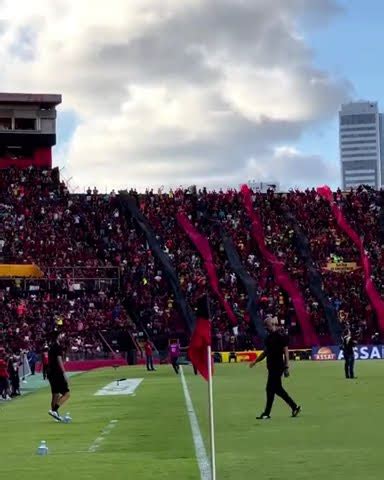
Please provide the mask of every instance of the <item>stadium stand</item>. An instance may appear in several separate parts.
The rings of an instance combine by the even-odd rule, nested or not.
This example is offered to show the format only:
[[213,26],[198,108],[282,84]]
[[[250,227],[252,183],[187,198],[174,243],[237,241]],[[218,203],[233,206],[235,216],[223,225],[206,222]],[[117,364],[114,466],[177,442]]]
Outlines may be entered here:
[[[99,333],[103,332],[109,339],[117,337],[110,334],[125,331],[136,341],[149,335],[159,349],[164,348],[170,338],[178,337],[186,342],[189,334],[163,271],[134,220],[121,214],[115,191],[106,196],[90,189],[84,194],[71,194],[56,170],[10,168],[0,171],[0,262],[7,264],[37,264],[44,273],[42,278],[21,279],[4,277],[0,281],[0,342],[14,353],[22,348],[41,350],[48,332],[57,325],[67,333],[68,348],[74,353],[86,355],[107,350]],[[177,273],[182,292],[192,309],[205,286],[201,279],[206,278],[203,262],[195,247],[177,220],[177,214],[183,212],[209,242],[218,274],[220,289],[238,320],[238,335],[234,337],[232,326],[222,305],[213,294],[211,309],[214,349],[219,350],[245,349],[257,344],[259,340],[250,322],[245,289],[232,270],[225,254],[222,239],[223,231],[231,236],[246,270],[256,280],[259,313],[263,319],[268,315],[276,316],[283,327],[289,330],[294,346],[303,347],[303,336],[292,300],[277,284],[271,265],[261,254],[251,234],[251,226],[239,191],[178,190],[167,193],[148,191],[144,194],[130,191],[151,226],[161,247],[167,254]],[[376,316],[365,290],[359,252],[349,238],[339,228],[328,204],[315,190],[282,194],[270,190],[267,194],[252,192],[253,205],[261,217],[267,246],[281,262],[302,293],[320,344],[327,345],[330,334],[324,311],[309,287],[308,272],[295,246],[293,229],[285,216],[289,210],[308,239],[314,265],[322,277],[323,291],[342,325],[348,324],[361,332],[363,338],[369,338],[379,328]],[[373,268],[374,283],[379,293],[383,294],[383,277],[384,257],[381,209],[383,194],[362,187],[351,193],[335,192],[334,197],[353,227],[363,237]]]

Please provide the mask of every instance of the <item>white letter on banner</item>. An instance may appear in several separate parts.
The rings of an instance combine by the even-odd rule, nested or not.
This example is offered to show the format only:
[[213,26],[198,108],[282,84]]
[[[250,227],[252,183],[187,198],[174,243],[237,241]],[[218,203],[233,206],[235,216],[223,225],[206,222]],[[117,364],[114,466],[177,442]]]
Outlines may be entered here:
[[379,351],[377,347],[374,347],[372,348],[371,357],[369,358],[374,359],[380,359],[382,358]]
[[361,347],[360,352],[360,359],[365,360],[369,359],[369,354],[368,347]]

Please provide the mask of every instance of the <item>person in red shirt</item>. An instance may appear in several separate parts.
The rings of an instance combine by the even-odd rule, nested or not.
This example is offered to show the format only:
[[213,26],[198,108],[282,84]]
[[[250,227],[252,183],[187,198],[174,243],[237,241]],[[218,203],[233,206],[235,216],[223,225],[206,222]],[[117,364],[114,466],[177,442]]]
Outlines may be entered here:
[[155,371],[153,363],[153,346],[152,342],[148,339],[147,339],[144,346],[146,358],[146,367],[148,371]]
[[0,395],[4,398],[2,399],[6,399],[8,395],[8,380],[9,376],[8,372],[7,363],[5,359],[5,352],[4,348],[1,348],[0,351]]
[[45,380],[47,379],[48,367],[48,346],[45,346],[43,351],[42,354],[42,367],[43,379]]

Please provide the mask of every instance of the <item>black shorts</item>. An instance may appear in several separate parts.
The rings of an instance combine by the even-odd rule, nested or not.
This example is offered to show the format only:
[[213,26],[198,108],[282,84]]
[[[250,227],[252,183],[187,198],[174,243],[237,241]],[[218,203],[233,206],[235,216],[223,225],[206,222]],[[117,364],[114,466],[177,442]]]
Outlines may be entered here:
[[51,388],[52,395],[53,394],[59,394],[64,395],[69,392],[69,389],[68,384],[63,374],[57,374],[53,375],[49,375],[48,378]]
[[0,394],[6,393],[6,391],[8,388],[8,379],[4,377],[0,377]]

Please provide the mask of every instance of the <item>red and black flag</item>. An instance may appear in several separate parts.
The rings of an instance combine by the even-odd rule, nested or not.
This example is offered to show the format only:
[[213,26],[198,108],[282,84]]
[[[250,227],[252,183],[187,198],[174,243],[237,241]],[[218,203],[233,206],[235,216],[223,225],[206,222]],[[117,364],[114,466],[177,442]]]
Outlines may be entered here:
[[203,294],[197,301],[196,310],[196,323],[195,328],[192,334],[190,345],[188,351],[189,358],[196,370],[208,381],[209,377],[208,351],[208,347],[211,346],[211,326],[209,308],[209,301],[207,295]]

